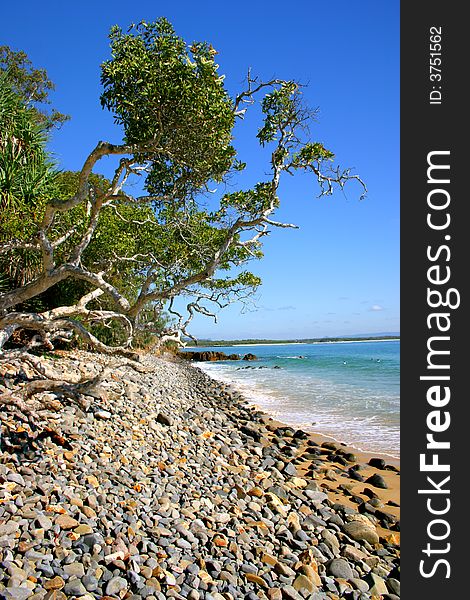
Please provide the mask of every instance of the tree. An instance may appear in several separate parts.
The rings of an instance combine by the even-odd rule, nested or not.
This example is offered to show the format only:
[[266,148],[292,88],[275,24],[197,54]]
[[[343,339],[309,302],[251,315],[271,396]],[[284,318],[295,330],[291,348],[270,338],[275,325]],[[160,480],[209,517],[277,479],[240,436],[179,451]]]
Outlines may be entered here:
[[[101,351],[129,351],[137,334],[153,329],[166,305],[176,321],[160,337],[181,340],[195,312],[215,316],[211,305],[222,306],[237,299],[246,298],[261,282],[243,267],[251,260],[262,256],[262,239],[273,227],[295,227],[272,218],[279,205],[278,189],[282,176],[300,171],[310,172],[318,182],[320,195],[328,195],[353,179],[366,191],[360,177],[333,165],[334,154],[321,143],[310,140],[308,126],[316,114],[303,105],[301,85],[293,81],[273,80],[264,83],[248,73],[246,89],[231,99],[215,62],[215,50],[206,43],[193,43],[190,47],[176,34],[168,21],[162,18],[155,22],[132,25],[127,33],[114,26],[110,33],[112,58],[102,64],[102,106],[110,110],[123,132],[123,143],[99,142],[86,159],[74,183],[74,193],[54,196],[31,215],[33,226],[23,235],[6,239],[0,246],[1,253],[29,249],[40,258],[42,268],[23,283],[0,295],[0,347],[4,346],[16,329],[23,328],[37,332],[36,343],[52,345],[54,340],[76,334]],[[263,116],[257,136],[260,145],[267,150],[270,174],[250,189],[225,193],[223,184],[244,168],[232,144],[234,126],[254,102],[259,102]],[[59,305],[39,313],[20,309],[38,297],[67,281],[81,282],[81,297],[66,305]],[[91,332],[90,325],[120,324],[122,343],[111,348]],[[93,172],[103,157],[120,158],[111,182],[107,186],[97,185]],[[143,181],[143,195],[130,195],[128,182],[137,176]],[[222,189],[217,206],[208,209],[207,197],[218,184]],[[187,315],[174,311],[174,298],[187,297]]]
[[54,127],[59,127],[71,117],[61,113],[55,109],[47,110],[44,105],[50,105],[49,93],[55,89],[54,83],[50,80],[45,69],[36,69],[24,51],[15,51],[3,44],[0,48],[0,73],[4,72],[13,92],[15,92],[34,113],[39,125],[46,129],[50,129]]
[[[102,209],[96,230],[88,246],[81,255],[81,264],[89,270],[106,271],[110,282],[128,297],[136,299],[140,278],[138,261],[116,261],[117,256],[138,256],[152,240],[153,249],[159,241],[163,251],[164,231],[158,231],[151,206],[129,203],[123,195],[122,202]],[[57,306],[76,304],[86,291],[90,291],[90,286],[86,281],[70,278],[49,289],[41,296],[43,307],[51,309]],[[62,257],[67,255],[84,231],[83,225],[86,221],[86,206],[80,205],[60,216],[63,231],[75,229],[61,250]],[[81,173],[68,171],[59,173],[56,178],[56,191],[65,201],[74,195]],[[100,324],[91,325],[90,330],[107,344],[112,345],[123,341],[122,330],[114,324],[107,326]],[[150,319],[154,324],[153,330],[159,334],[169,320],[168,315],[161,313],[156,320],[150,306],[141,315],[141,323],[147,323]],[[89,180],[96,194],[103,194],[111,187],[111,182],[101,175],[92,173]],[[133,345],[147,345],[152,342],[152,335],[145,333],[139,336],[134,336]],[[97,301],[101,308],[112,309],[112,301],[105,296]]]

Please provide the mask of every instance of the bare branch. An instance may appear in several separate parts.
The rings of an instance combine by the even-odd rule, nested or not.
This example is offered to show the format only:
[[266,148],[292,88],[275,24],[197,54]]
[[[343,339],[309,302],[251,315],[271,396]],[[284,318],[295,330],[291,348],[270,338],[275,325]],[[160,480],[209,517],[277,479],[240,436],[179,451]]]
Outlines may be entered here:
[[285,223],[274,221],[270,219],[266,218],[264,223],[266,223],[273,226],[281,228],[288,228],[299,229],[299,226],[294,224]]
[[49,240],[44,231],[38,231],[38,237],[42,253],[43,269],[46,274],[48,274],[52,272],[55,266],[53,251],[53,247]]
[[97,198],[93,200],[92,205],[89,223],[87,228],[82,237],[81,241],[77,244],[72,253],[70,261],[71,264],[76,265],[80,262],[82,254],[89,244],[96,229],[102,205],[102,198]]
[[39,245],[37,241],[24,242],[20,240],[10,240],[12,241],[0,243],[0,255],[5,254],[14,250],[39,250]]
[[103,278],[103,273],[93,273],[83,268],[72,264],[67,263],[54,269],[51,273],[43,274],[31,282],[10,292],[0,295],[0,311],[9,309],[30,299],[44,292],[58,283],[72,276],[78,279],[84,280],[101,289],[111,297],[120,307],[123,311],[127,311],[130,305],[127,299],[113,286]]
[[257,94],[262,88],[279,86],[286,82],[278,79],[273,79],[266,82],[261,82],[258,77],[253,77],[251,74],[251,68],[249,68],[246,79],[247,83],[247,89],[238,94],[235,99],[233,110],[234,115],[243,118],[246,110],[238,110],[241,103],[249,104],[253,104],[254,100],[253,96]]
[[66,241],[77,231],[75,227],[73,227],[70,229],[64,234],[53,242],[51,244],[53,250],[54,250],[60,246],[60,245]]

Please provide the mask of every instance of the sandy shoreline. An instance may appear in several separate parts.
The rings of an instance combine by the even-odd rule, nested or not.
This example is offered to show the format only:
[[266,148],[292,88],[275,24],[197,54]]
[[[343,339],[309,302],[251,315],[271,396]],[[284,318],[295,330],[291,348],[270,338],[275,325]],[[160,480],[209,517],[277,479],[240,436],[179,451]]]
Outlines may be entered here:
[[[361,466],[360,473],[364,480],[375,474],[381,474],[387,486],[386,490],[373,488],[381,502],[387,506],[387,510],[398,519],[400,518],[400,459],[380,452],[370,452],[356,449],[354,446],[348,445],[331,437],[320,433],[304,430],[300,428],[313,443],[321,446],[326,443],[333,443],[345,452],[355,456],[355,463]],[[319,474],[319,480],[321,485],[334,501],[343,503],[356,509],[358,498],[367,501],[368,496],[363,493],[364,489],[368,487],[364,482],[354,481],[339,475],[333,478],[330,471],[339,466],[335,463],[325,460],[324,467]],[[247,404],[254,410],[261,414],[263,422],[270,428],[285,428],[300,429],[282,422],[270,416],[265,409],[246,399]],[[389,469],[379,469],[369,466],[369,461],[374,458],[382,458]],[[233,392],[243,396],[243,391],[238,389],[235,384],[224,382]],[[220,382],[199,366],[188,364],[201,371],[215,382]],[[349,486],[349,493],[338,487],[345,484]],[[305,465],[300,470],[303,474],[307,470]],[[396,537],[399,541],[399,533],[395,533]],[[356,498],[352,502],[351,497]]]
[[[389,453],[378,450],[368,450],[358,447],[351,443],[344,442],[339,436],[337,437],[331,433],[323,433],[315,430],[313,426],[307,429],[305,425],[290,423],[278,418],[270,413],[269,409],[262,406],[255,400],[247,398],[247,401],[257,410],[263,412],[269,417],[285,426],[303,429],[308,434],[312,436],[312,439],[317,439],[323,442],[331,441],[337,443],[355,453],[362,456],[367,457],[368,460],[373,457],[381,457],[389,463],[399,467],[400,463],[400,457]],[[187,363],[200,369],[213,380],[229,385],[234,391],[243,395],[245,393],[242,387],[237,387],[237,383],[223,377],[217,378],[213,372],[205,369],[205,362],[189,362]]]
[[[263,384],[255,384],[251,386],[242,378],[237,380],[236,374],[228,372],[220,372],[216,369],[207,368],[208,364],[216,366],[217,362],[195,360],[188,363],[199,368],[210,377],[232,387],[236,392],[246,396],[247,401],[258,410],[264,412],[273,419],[294,428],[299,428],[315,436],[324,441],[331,441],[346,446],[356,453],[370,457],[380,456],[386,461],[396,466],[400,466],[400,456],[399,449],[391,448],[374,448],[374,439],[369,440],[369,444],[359,441],[359,436],[349,441],[342,439],[342,435],[346,435],[344,428],[342,434],[340,429],[335,429],[335,423],[331,423],[325,432],[315,429],[316,422],[310,423],[307,417],[303,415],[302,422],[298,422],[288,414],[282,414],[281,400],[277,396],[275,391],[263,389]],[[311,414],[311,419],[316,420],[315,414]],[[275,405],[271,406],[271,401],[275,401]],[[331,342],[335,343],[350,343],[348,342]],[[286,394],[286,389],[280,394]],[[260,346],[270,344],[259,344]],[[270,401],[266,403],[268,397]]]

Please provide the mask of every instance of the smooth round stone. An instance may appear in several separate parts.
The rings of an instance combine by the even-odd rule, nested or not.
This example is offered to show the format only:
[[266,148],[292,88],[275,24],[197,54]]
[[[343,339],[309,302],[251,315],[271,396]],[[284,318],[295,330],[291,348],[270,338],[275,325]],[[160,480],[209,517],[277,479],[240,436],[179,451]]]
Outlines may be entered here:
[[327,566],[327,570],[330,575],[337,578],[350,579],[354,577],[354,574],[349,564],[346,560],[342,559],[333,559]]
[[386,465],[385,460],[381,458],[374,457],[370,459],[368,464],[373,467],[380,469],[384,469]]
[[13,586],[5,589],[2,593],[3,597],[7,600],[27,600],[31,596],[33,592],[29,588]]
[[379,543],[379,537],[377,533],[374,528],[365,524],[359,521],[352,521],[342,526],[347,535],[356,541],[366,541],[373,545]]
[[117,595],[123,590],[127,589],[129,583],[123,577],[117,576],[109,580],[106,587],[106,595]]
[[366,484],[367,483],[374,486],[375,487],[383,489],[387,489],[388,485],[387,484],[382,476],[378,474],[374,474],[366,480]]

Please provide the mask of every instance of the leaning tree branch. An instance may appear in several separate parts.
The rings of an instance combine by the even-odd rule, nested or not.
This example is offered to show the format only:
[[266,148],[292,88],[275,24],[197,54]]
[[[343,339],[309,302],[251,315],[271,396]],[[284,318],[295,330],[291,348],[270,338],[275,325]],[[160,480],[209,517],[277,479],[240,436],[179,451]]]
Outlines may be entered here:
[[247,83],[247,89],[244,90],[236,96],[233,108],[233,115],[243,118],[246,110],[238,110],[241,103],[249,104],[254,104],[254,97],[262,88],[279,86],[285,83],[283,80],[275,79],[265,82],[261,82],[258,77],[253,77],[251,74],[251,68],[249,68],[246,79]]
[[39,243],[36,241],[32,241],[24,242],[20,240],[12,240],[8,242],[4,242],[0,243],[0,255],[5,254],[14,250],[39,250]]

